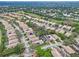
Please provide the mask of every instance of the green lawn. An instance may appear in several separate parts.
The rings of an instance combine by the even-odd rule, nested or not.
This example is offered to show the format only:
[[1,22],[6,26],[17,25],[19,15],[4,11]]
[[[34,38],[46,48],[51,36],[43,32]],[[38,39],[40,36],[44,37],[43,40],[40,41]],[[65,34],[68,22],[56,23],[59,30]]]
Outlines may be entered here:
[[40,45],[39,47],[36,47],[36,52],[38,57],[52,57],[51,51],[52,50],[48,49],[47,50],[41,49]]
[[2,40],[2,34],[0,29],[0,45]]
[[5,51],[2,52],[0,56],[2,55],[3,56],[8,56],[14,54],[21,54],[24,50],[24,45],[21,43],[19,44],[15,47],[13,48],[8,48],[3,50]]
[[0,56],[3,54],[1,54],[5,48],[5,43],[7,40],[6,32],[5,28],[1,22],[0,23]]
[[37,15],[32,13],[25,13],[34,17],[36,17],[40,19],[41,19],[42,16]]
[[27,12],[19,11],[17,13],[21,14],[25,13],[23,14],[27,14],[31,16],[36,17],[40,19],[44,16],[42,16],[38,15],[31,12]]
[[73,23],[73,27],[75,27],[74,32],[79,33],[79,22],[74,21]]
[[61,24],[65,21],[64,20],[60,20],[52,19],[47,20],[53,23]]

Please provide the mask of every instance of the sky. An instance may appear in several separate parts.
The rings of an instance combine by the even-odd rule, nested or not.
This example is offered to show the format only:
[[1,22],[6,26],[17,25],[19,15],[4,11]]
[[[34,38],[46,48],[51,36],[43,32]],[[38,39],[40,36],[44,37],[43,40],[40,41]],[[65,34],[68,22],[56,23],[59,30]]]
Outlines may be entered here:
[[0,0],[1,1],[79,1],[79,0]]

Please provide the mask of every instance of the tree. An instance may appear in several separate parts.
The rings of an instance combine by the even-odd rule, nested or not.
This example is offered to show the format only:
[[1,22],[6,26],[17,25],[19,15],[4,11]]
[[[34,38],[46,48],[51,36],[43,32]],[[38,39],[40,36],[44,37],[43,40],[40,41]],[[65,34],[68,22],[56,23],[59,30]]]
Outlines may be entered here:
[[22,53],[24,51],[24,47],[23,44],[18,44],[15,48],[15,53],[18,54]]
[[48,34],[55,34],[55,31],[53,30],[48,29],[47,32],[48,30]]
[[36,50],[37,55],[40,57],[40,56],[43,57],[51,57],[52,56],[51,53],[50,49],[44,50],[45,49],[41,49],[41,47],[37,47]]
[[50,50],[49,49],[45,51],[44,56],[44,57],[48,57],[52,56]]

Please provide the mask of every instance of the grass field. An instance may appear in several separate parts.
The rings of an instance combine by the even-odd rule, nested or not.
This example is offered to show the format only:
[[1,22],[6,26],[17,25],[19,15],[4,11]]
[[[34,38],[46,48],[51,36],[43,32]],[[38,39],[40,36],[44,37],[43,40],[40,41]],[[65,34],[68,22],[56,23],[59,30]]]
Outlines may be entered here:
[[20,14],[24,13],[37,18],[41,19],[41,17],[44,17],[33,13],[27,12],[19,11],[16,13],[22,13]]
[[41,16],[36,14],[30,13],[25,13],[27,14],[40,19],[43,17]]

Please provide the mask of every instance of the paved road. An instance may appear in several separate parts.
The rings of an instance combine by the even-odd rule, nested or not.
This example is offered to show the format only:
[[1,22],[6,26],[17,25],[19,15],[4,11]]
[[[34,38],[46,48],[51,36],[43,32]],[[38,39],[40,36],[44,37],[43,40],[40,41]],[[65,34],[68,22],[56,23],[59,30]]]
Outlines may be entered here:
[[29,44],[28,43],[27,39],[24,35],[24,34],[20,28],[16,25],[13,23],[13,25],[16,29],[17,30],[21,33],[22,37],[21,38],[21,42],[23,42],[25,47],[25,49],[24,53],[23,53],[25,57],[30,57],[31,55],[30,49],[31,49]]

